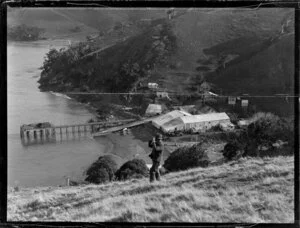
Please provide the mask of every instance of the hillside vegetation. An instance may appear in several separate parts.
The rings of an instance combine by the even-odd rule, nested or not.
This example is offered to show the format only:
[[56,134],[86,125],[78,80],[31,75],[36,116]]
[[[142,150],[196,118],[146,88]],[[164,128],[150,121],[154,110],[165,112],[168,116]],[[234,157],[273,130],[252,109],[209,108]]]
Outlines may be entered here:
[[[294,33],[293,25],[294,21],[291,9],[278,9],[264,8],[259,10],[241,9],[176,9],[176,14],[170,21],[163,10],[125,11],[106,11],[99,16],[99,21],[109,18],[114,18],[109,31],[96,38],[94,43],[83,43],[93,50],[93,46],[105,47],[98,55],[93,55],[65,65],[64,69],[54,68],[58,64],[52,66],[52,72],[42,72],[40,83],[43,90],[56,90],[61,92],[73,90],[80,91],[121,92],[135,91],[140,83],[150,81],[157,81],[162,88],[180,93],[189,93],[196,88],[205,80],[212,84],[212,90],[217,93],[222,93],[226,95],[239,94],[261,95],[292,94],[294,86],[293,59]],[[284,115],[289,115],[294,112],[292,102],[280,99],[275,100],[250,98],[250,102],[257,104],[258,110],[275,112]],[[82,21],[89,26],[95,28],[96,25],[87,19],[81,19],[67,10],[64,14]],[[101,23],[97,23],[97,30],[101,33],[100,29]],[[143,17],[142,12],[148,12]],[[56,61],[61,62],[60,57]]]
[[76,41],[80,40],[83,41],[89,34],[97,35],[105,33],[113,28],[118,23],[125,23],[123,24],[133,23],[137,20],[144,18],[157,18],[164,14],[164,10],[148,10],[142,9],[138,10],[126,9],[121,10],[105,8],[106,9],[86,8],[8,8],[8,27],[13,26],[17,26],[23,24],[34,26],[45,30],[44,36],[51,39],[70,39]]
[[68,187],[58,187],[24,188],[17,192],[9,188],[8,199],[8,221],[29,221],[86,221],[91,222],[102,221],[125,222],[237,222],[260,223],[294,223],[294,160],[292,156],[284,157],[280,156],[275,158],[244,158],[215,167],[191,169],[187,171],[171,173],[164,176],[162,181],[152,184],[146,179],[135,180],[98,185],[91,185]]

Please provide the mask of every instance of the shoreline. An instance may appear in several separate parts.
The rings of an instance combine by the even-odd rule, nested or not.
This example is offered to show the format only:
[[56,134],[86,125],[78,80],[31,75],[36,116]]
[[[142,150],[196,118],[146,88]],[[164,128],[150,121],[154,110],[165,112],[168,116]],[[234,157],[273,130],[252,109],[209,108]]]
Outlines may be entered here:
[[[68,45],[73,44],[81,42],[82,41],[72,38],[74,37],[54,38],[48,37],[44,39],[40,39],[32,41],[23,41],[11,40],[7,40],[7,44],[13,44],[30,45],[39,45],[50,46],[48,45],[55,46],[70,46]],[[59,44],[61,45],[58,45]]]
[[[96,158],[91,161],[91,163],[84,167],[83,172],[83,181],[86,172],[91,166],[100,156],[107,155],[112,155],[115,159],[119,167],[126,162],[135,158],[139,158],[145,160],[146,163],[151,163],[151,159],[147,157],[150,152],[146,149],[145,151],[146,142],[143,142],[137,137],[133,134],[130,136],[126,136],[120,135],[117,133],[102,137],[91,137],[99,146],[99,152]],[[98,112],[99,108],[101,110],[102,106],[107,104],[97,101],[95,101],[89,97],[78,95],[70,95],[66,93],[47,90],[42,92],[47,92],[55,96],[63,97],[63,98],[75,101],[79,104],[89,112],[91,113],[93,119],[101,117]],[[13,45],[36,46],[34,45],[48,46],[53,45],[53,48],[59,48],[63,46],[67,47],[69,45],[60,45],[62,40],[43,40],[28,42],[9,41],[7,45]],[[114,119],[121,119],[128,118],[128,114],[122,110],[114,110],[112,107]]]

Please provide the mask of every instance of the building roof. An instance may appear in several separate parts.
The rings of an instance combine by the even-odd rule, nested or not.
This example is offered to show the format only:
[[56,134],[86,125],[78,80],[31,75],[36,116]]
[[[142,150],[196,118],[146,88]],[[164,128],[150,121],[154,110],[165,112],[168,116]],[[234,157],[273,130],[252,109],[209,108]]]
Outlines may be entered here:
[[146,110],[146,113],[158,113],[162,112],[162,106],[158,104],[149,104]]
[[204,122],[212,121],[223,120],[228,120],[230,119],[228,115],[227,114],[223,112],[224,113],[215,113],[203,114],[199,115],[185,116],[181,117],[182,121],[186,124],[187,123]]
[[178,110],[174,110],[172,111],[154,119],[152,122],[160,126],[161,126],[166,123],[176,118],[183,116],[191,116],[191,114],[183,111]]

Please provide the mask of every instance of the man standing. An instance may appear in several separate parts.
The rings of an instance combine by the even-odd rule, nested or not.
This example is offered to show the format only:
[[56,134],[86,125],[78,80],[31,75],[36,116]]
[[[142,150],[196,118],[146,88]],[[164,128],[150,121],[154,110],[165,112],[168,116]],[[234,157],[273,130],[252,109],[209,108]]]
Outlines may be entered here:
[[148,156],[152,159],[153,164],[151,168],[150,169],[150,182],[152,182],[156,179],[158,182],[160,179],[159,167],[163,152],[163,147],[162,136],[161,134],[157,134],[153,140],[149,141],[149,147],[153,148],[152,149],[152,153]]

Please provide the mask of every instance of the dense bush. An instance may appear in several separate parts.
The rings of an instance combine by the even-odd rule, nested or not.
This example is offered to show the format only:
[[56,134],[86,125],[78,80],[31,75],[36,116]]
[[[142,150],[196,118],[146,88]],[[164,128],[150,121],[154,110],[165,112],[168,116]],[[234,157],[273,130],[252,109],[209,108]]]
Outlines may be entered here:
[[[231,137],[227,140],[228,142],[224,148],[223,152],[223,156],[229,160],[235,159],[241,156],[261,156],[274,156],[291,154],[293,153],[294,137],[293,126],[292,122],[285,119],[279,117],[271,113],[261,113],[261,112],[253,115],[250,121],[251,123],[244,132]],[[277,148],[273,146],[279,140],[284,142],[288,144]]]
[[114,180],[114,175],[117,170],[117,165],[113,158],[111,156],[107,155],[103,156],[101,156],[96,162],[91,165],[91,166],[87,171],[87,177],[85,180],[91,183],[100,184],[98,183],[103,183]]
[[136,179],[146,177],[149,175],[149,171],[144,160],[138,159],[134,159],[132,160],[127,162],[122,165],[117,171],[115,175],[116,175],[117,180],[123,180]]
[[243,155],[244,149],[243,145],[237,141],[233,141],[228,143],[224,146],[223,152],[223,156],[228,160],[232,160],[237,159]]
[[293,129],[292,131],[293,126],[287,121],[271,113],[256,113],[252,118],[252,122],[248,127],[247,131],[250,138],[256,139],[259,144],[268,144],[274,142],[279,139],[286,141],[290,140],[293,136]]
[[8,33],[7,35],[8,39],[14,40],[17,41],[33,41],[37,40],[41,38],[41,35],[44,31],[45,30],[37,27],[29,26],[23,24],[21,25],[12,27],[8,29]]
[[190,168],[199,167],[207,167],[209,163],[209,159],[206,153],[202,147],[201,148],[201,144],[196,144],[198,145],[194,145],[191,147],[183,147],[179,148],[172,153],[165,162],[164,164],[164,168],[165,168],[169,171],[174,171],[185,170]]

